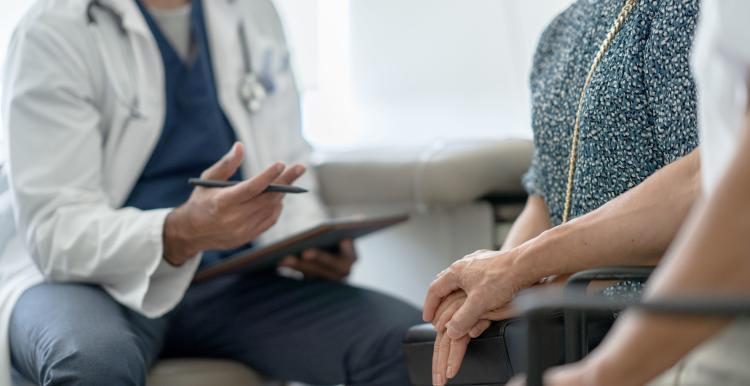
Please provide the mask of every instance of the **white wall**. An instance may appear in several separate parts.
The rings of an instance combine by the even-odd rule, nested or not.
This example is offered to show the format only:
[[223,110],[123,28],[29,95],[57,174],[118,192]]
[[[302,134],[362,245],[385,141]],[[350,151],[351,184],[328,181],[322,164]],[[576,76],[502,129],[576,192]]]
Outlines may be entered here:
[[352,79],[354,101],[360,110],[358,123],[362,125],[369,141],[386,142],[400,137],[405,142],[423,142],[436,137],[529,136],[529,97],[526,80],[536,40],[543,27],[565,1],[550,1],[450,0],[353,0],[351,4]]
[[319,37],[318,45],[321,50],[330,45],[340,47],[348,43],[349,56],[344,58],[340,49],[336,58],[321,53],[317,59],[319,79],[313,92],[306,93],[306,135],[316,146],[328,148],[341,148],[366,145],[423,143],[436,138],[530,136],[527,79],[532,56],[539,35],[551,18],[569,4],[569,0],[317,0],[328,11],[319,12],[319,24],[338,32]]

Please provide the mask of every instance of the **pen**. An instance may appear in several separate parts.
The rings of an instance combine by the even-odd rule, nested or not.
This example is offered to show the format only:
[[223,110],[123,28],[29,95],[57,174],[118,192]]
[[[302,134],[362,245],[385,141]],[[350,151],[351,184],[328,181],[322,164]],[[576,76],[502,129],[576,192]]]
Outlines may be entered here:
[[[192,186],[197,187],[195,186],[213,188],[231,187],[243,181],[229,181],[217,180],[194,178],[189,178],[188,183]],[[275,192],[296,194],[309,192],[306,189],[294,186],[274,184],[270,184],[263,192]]]

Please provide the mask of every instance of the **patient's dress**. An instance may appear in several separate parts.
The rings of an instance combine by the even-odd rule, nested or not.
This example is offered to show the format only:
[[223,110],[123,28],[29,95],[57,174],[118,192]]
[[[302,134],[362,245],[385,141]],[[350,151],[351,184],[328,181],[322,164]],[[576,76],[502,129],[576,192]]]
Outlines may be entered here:
[[[698,14],[698,0],[640,0],[607,51],[590,84],[581,118],[580,137],[572,197],[571,218],[586,214],[640,183],[660,168],[688,153],[698,145],[695,85],[691,76],[689,55]],[[535,151],[532,167],[524,178],[525,187],[530,194],[541,195],[549,208],[552,224],[557,225],[561,222],[568,171],[571,135],[573,130],[577,105],[585,79],[600,45],[624,4],[624,0],[579,0],[557,17],[545,31],[536,50],[530,80]]]
[[[588,213],[640,183],[660,168],[687,154],[698,145],[696,91],[690,68],[690,52],[699,9],[698,0],[640,0],[626,21],[599,65],[588,89],[581,117],[580,134],[572,195],[570,218]],[[596,53],[623,5],[624,0],[579,0],[558,16],[543,33],[535,54],[530,80],[532,100],[532,122],[535,150],[531,168],[524,177],[524,185],[528,193],[542,196],[549,209],[551,224],[561,224],[567,181],[571,139],[581,90]],[[640,296],[642,285],[638,282],[624,282],[606,289],[603,294],[612,297]]]

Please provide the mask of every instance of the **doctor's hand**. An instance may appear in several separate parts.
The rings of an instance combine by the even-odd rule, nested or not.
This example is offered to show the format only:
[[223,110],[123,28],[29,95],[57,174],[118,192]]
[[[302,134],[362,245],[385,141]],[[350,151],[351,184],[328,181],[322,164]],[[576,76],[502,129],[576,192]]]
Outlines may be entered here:
[[[301,164],[288,167],[278,162],[256,176],[231,187],[221,188],[212,188],[196,187],[187,202],[169,213],[165,222],[163,235],[164,249],[164,258],[172,265],[179,266],[200,252],[206,250],[218,250],[236,248],[254,239],[275,224],[281,214],[283,193],[264,193],[264,189],[271,183],[290,184],[303,174],[306,169]],[[230,178],[240,167],[244,154],[244,147],[239,143],[235,143],[231,150],[220,160],[202,173],[201,178],[223,180]]]
[[282,260],[279,266],[293,269],[302,273],[306,278],[332,280],[333,281],[341,281],[345,279],[350,275],[353,265],[358,259],[353,241],[350,239],[342,241],[339,245],[338,252],[334,253],[318,249],[309,249],[303,252],[301,256],[289,256]]

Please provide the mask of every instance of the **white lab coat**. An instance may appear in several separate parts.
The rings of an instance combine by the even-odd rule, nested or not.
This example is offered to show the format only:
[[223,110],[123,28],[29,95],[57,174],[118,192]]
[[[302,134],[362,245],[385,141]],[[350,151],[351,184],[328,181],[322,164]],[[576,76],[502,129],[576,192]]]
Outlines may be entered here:
[[[138,178],[160,134],[165,114],[164,75],[160,52],[134,0],[103,0],[122,15],[128,38],[119,33],[112,17],[96,10],[97,25],[90,25],[86,18],[87,0],[39,0],[20,24],[11,42],[4,78],[2,137],[4,159],[0,184],[0,385],[10,385],[8,323],[14,304],[25,289],[43,281],[97,283],[122,304],[153,318],[167,312],[180,301],[199,263],[198,257],[178,269],[164,264],[162,257],[162,226],[168,210],[143,211],[121,207]],[[249,177],[276,161],[306,162],[311,149],[301,136],[298,93],[288,63],[288,52],[279,18],[270,0],[207,0],[204,6],[219,101],[237,136],[248,147],[243,172]],[[253,55],[268,64],[263,70],[273,72],[277,87],[256,114],[249,114],[238,97],[238,86],[244,71],[237,25],[241,17],[245,19]],[[327,215],[315,193],[286,198],[284,215],[261,239],[275,239],[320,221]],[[136,86],[143,117],[129,120],[130,110],[116,89],[135,91]],[[298,184],[314,189],[314,178],[310,172]],[[128,70],[127,49],[133,54],[135,69]]]

